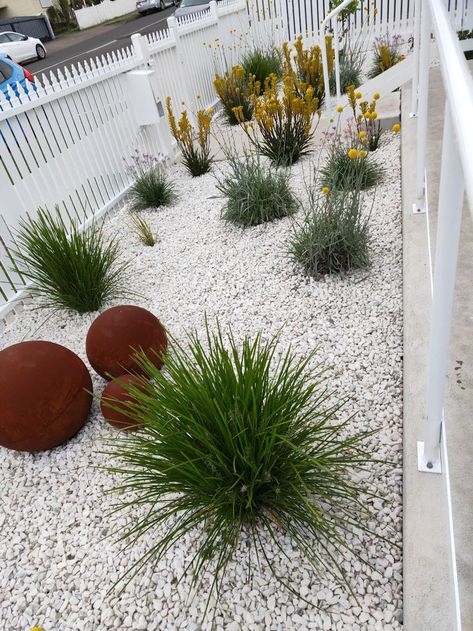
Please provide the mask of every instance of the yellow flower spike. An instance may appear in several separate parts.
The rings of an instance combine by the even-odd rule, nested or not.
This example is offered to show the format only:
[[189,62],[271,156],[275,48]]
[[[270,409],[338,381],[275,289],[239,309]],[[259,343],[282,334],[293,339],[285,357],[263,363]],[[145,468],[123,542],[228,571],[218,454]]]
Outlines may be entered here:
[[380,94],[377,92],[376,91],[373,95],[373,99],[376,100],[378,100],[380,98]]
[[358,135],[360,139],[364,139],[366,135],[366,132],[364,131],[360,131]]
[[336,111],[339,113],[343,112],[343,108],[344,110],[343,106],[339,105],[336,107]]
[[347,154],[350,159],[355,159],[358,157],[359,153],[355,148],[353,148],[349,150]]
[[32,630],[30,631],[43,631],[45,630],[41,627],[34,627],[30,629]]
[[401,129],[401,125],[399,123],[395,123],[392,127],[392,131],[396,133],[398,133]]
[[329,187],[325,186],[321,189],[321,190],[324,195],[327,195],[330,191]]
[[362,93],[358,91],[355,94],[355,98],[358,100],[362,98]]
[[358,153],[358,157],[363,158],[365,158],[367,154],[368,153],[364,150],[360,150]]

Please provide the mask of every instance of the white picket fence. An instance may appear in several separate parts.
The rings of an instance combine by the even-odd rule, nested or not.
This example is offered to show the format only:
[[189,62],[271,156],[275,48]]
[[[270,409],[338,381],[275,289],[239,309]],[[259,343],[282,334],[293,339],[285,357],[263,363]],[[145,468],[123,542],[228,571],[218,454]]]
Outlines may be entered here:
[[[218,4],[211,2],[210,10],[188,16],[178,22],[173,18],[168,19],[168,29],[144,37],[134,35],[134,46],[36,78],[36,89],[9,91],[7,98],[0,92],[0,319],[16,305],[16,300],[23,295],[24,281],[16,271],[9,249],[20,220],[28,214],[33,217],[39,207],[53,208],[58,205],[65,218],[74,219],[83,224],[107,210],[126,194],[133,180],[130,170],[131,157],[136,154],[166,157],[173,154],[165,113],[165,99],[169,95],[177,112],[185,105],[190,111],[214,105],[217,99],[212,84],[216,72],[237,61],[247,47],[279,44],[302,33],[311,41],[318,41],[318,26],[328,10],[328,0],[290,0],[237,0],[221,0]],[[359,10],[352,18],[352,34],[369,27],[370,36],[386,30],[408,34],[412,24],[413,0],[377,0],[378,14],[374,15],[372,3],[364,0]],[[465,0],[456,0],[449,14],[457,26],[467,27],[471,13]],[[147,89],[136,94],[136,85]],[[371,10],[372,23],[366,19]]]
[[79,28],[84,29],[127,14],[136,10],[136,0],[104,0],[99,4],[90,6],[75,10],[74,12]]

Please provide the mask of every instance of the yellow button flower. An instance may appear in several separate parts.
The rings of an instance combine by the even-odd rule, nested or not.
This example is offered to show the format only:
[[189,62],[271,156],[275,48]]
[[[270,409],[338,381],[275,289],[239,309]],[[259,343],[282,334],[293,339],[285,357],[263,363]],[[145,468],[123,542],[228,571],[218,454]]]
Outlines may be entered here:
[[41,627],[34,627],[30,629],[32,630],[30,631],[43,631],[45,630]]
[[354,148],[353,148],[349,150],[347,154],[350,159],[355,159],[357,158],[359,154],[358,151]]
[[358,153],[358,157],[363,158],[365,158],[367,154],[368,153],[364,150],[360,150]]
[[355,94],[355,98],[357,99],[361,99],[362,97],[362,93],[358,91]]
[[377,119],[377,112],[375,111],[374,110],[371,114],[371,118],[373,119]]
[[380,94],[377,92],[375,92],[373,96],[374,101],[375,100],[378,100],[380,98]]
[[366,132],[364,131],[360,131],[359,134],[358,133],[360,139],[364,139],[366,135]]
[[343,112],[343,108],[344,110],[343,106],[339,105],[336,107],[336,111],[339,113]]
[[400,132],[401,126],[399,123],[395,123],[392,127],[392,131],[396,133]]
[[327,187],[325,186],[321,189],[323,194],[326,195],[329,193],[330,189]]

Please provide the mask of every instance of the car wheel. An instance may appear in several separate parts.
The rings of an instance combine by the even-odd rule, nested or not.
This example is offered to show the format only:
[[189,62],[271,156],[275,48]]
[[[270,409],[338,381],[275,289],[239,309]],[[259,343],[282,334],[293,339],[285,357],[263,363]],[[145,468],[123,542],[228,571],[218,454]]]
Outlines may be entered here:
[[46,52],[45,48],[40,45],[37,45],[36,48],[36,54],[38,59],[44,59],[46,56]]

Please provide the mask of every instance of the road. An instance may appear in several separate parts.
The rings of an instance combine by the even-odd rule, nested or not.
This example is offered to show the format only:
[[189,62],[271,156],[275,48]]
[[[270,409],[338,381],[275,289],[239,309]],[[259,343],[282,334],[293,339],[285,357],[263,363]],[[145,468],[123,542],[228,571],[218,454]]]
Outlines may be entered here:
[[122,48],[131,44],[131,35],[138,32],[144,34],[164,29],[167,25],[166,20],[174,13],[174,6],[161,12],[157,12],[141,17],[131,17],[128,21],[117,24],[93,27],[84,31],[63,35],[52,41],[45,44],[48,54],[44,60],[31,62],[25,65],[32,74],[39,75],[43,72],[47,72],[97,56]]

